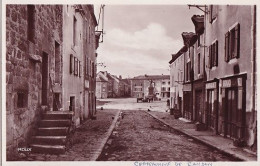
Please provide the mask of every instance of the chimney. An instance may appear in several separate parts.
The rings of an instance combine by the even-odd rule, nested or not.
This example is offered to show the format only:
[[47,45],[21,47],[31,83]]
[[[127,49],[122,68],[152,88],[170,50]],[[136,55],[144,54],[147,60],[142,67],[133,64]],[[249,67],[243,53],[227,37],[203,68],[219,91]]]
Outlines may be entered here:
[[122,76],[120,74],[119,77],[120,81],[122,78]]

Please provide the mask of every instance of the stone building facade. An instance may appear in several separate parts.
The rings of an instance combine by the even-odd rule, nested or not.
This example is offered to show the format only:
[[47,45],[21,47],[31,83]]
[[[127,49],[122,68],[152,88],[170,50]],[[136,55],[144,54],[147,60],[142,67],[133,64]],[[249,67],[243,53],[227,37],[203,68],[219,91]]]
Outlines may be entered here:
[[94,14],[93,5],[7,5],[6,8],[6,99],[6,115],[7,159],[12,161],[12,156],[17,155],[17,147],[27,147],[30,142],[30,137],[35,135],[39,121],[43,112],[49,111],[74,111],[73,121],[76,126],[84,119],[94,116],[95,110],[95,96],[96,58],[97,57],[96,50],[98,46],[99,34],[95,34],[95,28],[97,24]]
[[[52,92],[53,88],[52,86],[56,80],[61,83],[61,53],[63,41],[62,24],[63,26],[62,11],[62,6],[56,5],[7,5],[6,8],[6,89],[6,119],[7,154],[7,158],[17,153],[17,147],[22,147],[27,144],[30,136],[34,134],[37,122],[40,118],[41,111],[48,107],[49,111],[54,109],[54,96]],[[62,84],[58,85],[62,88]]]

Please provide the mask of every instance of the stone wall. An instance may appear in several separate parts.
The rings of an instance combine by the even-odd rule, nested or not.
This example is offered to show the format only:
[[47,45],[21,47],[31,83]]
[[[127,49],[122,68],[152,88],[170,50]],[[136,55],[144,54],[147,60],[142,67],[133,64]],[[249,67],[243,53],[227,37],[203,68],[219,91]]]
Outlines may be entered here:
[[[52,111],[53,101],[49,77],[50,75],[53,82],[54,80],[54,68],[55,62],[54,58],[55,46],[55,41],[58,42],[62,47],[62,18],[59,13],[62,11],[62,7],[57,5],[34,5],[34,29],[28,29],[28,5],[7,5],[6,10],[6,102],[6,110],[7,122],[6,126],[7,134],[6,132],[7,142],[7,160],[12,160],[17,153],[17,147],[28,147],[29,139],[35,132],[35,128],[40,117],[42,102],[41,96],[42,94],[42,56],[43,52],[48,53],[48,73],[47,98],[48,108]],[[28,40],[28,33],[34,33],[33,43]]]

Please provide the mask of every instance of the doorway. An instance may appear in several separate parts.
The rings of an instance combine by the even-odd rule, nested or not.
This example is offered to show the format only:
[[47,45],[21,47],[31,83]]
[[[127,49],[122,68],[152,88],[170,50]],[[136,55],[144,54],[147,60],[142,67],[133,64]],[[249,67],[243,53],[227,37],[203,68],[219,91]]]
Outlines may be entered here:
[[75,96],[71,96],[70,99],[69,111],[73,111],[74,113],[75,109]]
[[238,131],[239,130],[237,124],[239,122],[240,116],[239,118],[238,103],[238,92],[237,88],[231,88],[226,91],[226,99],[225,124],[225,136],[232,138],[239,138]]
[[60,105],[60,93],[54,93],[53,102],[53,111],[59,111]]
[[42,57],[42,105],[47,105],[48,101],[48,75],[49,74],[48,71],[48,54],[45,52],[43,52]]
[[199,90],[195,91],[195,115],[194,120],[200,122],[202,122],[202,113],[203,105],[202,101],[203,103],[202,96],[202,90]]

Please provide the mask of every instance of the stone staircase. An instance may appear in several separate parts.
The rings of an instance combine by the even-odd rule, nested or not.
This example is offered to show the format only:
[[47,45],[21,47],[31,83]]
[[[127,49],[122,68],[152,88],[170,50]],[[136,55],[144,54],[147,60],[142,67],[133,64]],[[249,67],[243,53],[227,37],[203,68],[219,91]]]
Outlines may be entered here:
[[33,136],[30,146],[32,148],[32,152],[35,153],[40,153],[57,154],[61,154],[65,153],[65,148],[67,139],[71,125],[73,112],[65,111],[48,111],[43,115],[43,119],[40,121],[38,131],[36,136]]

